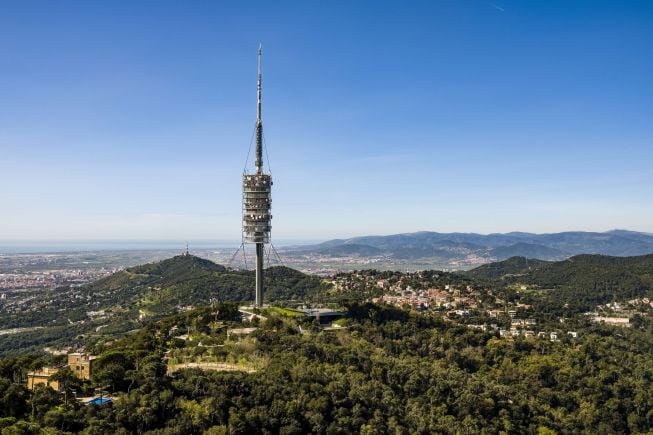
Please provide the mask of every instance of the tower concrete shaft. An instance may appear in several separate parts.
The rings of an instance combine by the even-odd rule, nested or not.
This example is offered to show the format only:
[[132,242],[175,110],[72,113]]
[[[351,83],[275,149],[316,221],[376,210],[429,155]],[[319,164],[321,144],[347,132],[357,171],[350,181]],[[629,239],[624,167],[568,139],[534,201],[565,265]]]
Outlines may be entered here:
[[263,277],[264,257],[264,247],[263,243],[256,243],[256,265],[255,298],[255,306],[260,308],[263,307],[264,275]]

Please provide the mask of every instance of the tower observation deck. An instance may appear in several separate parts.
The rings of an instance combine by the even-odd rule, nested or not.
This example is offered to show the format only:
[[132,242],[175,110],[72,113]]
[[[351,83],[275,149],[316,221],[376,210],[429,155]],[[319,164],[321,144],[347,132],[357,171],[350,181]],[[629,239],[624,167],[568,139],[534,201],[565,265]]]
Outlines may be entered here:
[[273,184],[271,174],[263,172],[263,136],[262,113],[262,98],[261,47],[259,47],[258,54],[257,116],[256,127],[256,150],[255,173],[251,174],[244,172],[242,181],[243,191],[243,203],[242,208],[243,212],[242,235],[243,243],[256,244],[256,274],[255,307],[262,307],[264,286],[263,281],[264,253],[264,244],[270,243],[272,213],[271,215],[271,188]]

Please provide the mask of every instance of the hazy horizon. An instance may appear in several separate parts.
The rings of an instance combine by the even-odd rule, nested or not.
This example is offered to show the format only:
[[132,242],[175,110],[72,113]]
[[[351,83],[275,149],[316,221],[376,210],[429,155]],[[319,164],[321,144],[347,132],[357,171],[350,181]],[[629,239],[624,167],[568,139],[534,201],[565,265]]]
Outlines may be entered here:
[[[155,250],[163,250],[167,251],[176,250],[183,252],[188,244],[189,251],[198,250],[223,249],[237,249],[241,244],[241,240],[179,240],[161,239],[139,240],[135,239],[127,240],[98,239],[94,240],[72,240],[61,239],[57,240],[0,240],[0,254],[21,254],[44,253],[102,251],[117,250],[115,251],[140,250],[146,251]],[[275,246],[280,247],[318,243],[324,240],[286,240],[273,241]]]
[[[236,248],[242,243],[240,239],[202,239],[198,240],[164,239],[28,239],[0,239],[0,254],[18,254],[68,252],[80,252],[98,250],[178,250],[183,251],[188,244],[189,250],[223,249]],[[280,239],[271,241],[276,247],[286,247],[315,244],[336,239],[346,239],[371,236],[387,236],[397,234],[405,234],[425,232],[444,233],[439,231],[423,230],[421,231],[380,234],[361,234],[345,237],[294,239]],[[506,233],[484,233],[472,231],[450,232],[453,233],[489,235]],[[635,231],[628,229],[616,228],[597,232],[602,233],[613,231]],[[511,231],[535,234],[551,234],[528,231]],[[594,232],[581,230],[569,230],[561,232]],[[652,233],[636,231],[645,234],[653,235]]]

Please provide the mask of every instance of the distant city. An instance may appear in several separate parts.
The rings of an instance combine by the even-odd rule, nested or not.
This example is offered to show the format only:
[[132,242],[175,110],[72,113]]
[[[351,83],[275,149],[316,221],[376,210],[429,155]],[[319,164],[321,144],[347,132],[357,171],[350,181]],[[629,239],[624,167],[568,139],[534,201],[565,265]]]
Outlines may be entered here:
[[[269,256],[269,266],[285,265],[306,273],[325,277],[353,270],[372,269],[411,272],[434,269],[447,271],[464,270],[515,256],[555,261],[579,254],[598,254],[618,256],[653,254],[653,235],[616,229],[607,233],[573,232],[541,235],[521,233],[482,235],[470,233],[455,233],[449,234],[425,232],[384,236],[374,236],[317,243],[311,240],[284,240],[277,242],[279,257]],[[69,285],[76,286],[88,283],[128,267],[160,260],[179,254],[185,249],[187,243],[179,241],[127,241],[107,242],[95,241],[83,242],[39,242],[5,243],[0,245],[0,294],[33,292]],[[221,240],[188,243],[192,254],[233,269],[252,269],[254,265],[243,258],[236,241]],[[250,248],[246,253],[250,260],[253,256]]]

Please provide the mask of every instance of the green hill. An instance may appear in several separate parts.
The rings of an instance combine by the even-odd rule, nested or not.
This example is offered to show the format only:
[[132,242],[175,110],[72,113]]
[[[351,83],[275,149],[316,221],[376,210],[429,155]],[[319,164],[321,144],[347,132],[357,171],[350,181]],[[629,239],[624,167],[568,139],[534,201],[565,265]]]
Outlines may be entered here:
[[541,260],[528,258],[520,256],[515,256],[505,260],[491,263],[480,266],[464,273],[465,275],[481,279],[495,279],[513,275],[522,275],[545,265],[549,264],[549,262]]
[[216,264],[209,260],[190,255],[180,255],[158,262],[145,264],[133,267],[128,270],[134,273],[141,274],[164,275],[164,276],[181,278],[190,276],[199,271],[224,272],[228,270],[224,266]]
[[[64,287],[43,293],[33,303],[39,310],[10,315],[0,319],[1,329],[42,327],[40,329],[13,335],[0,336],[0,354],[17,347],[27,350],[54,344],[70,344],[89,335],[121,333],[140,327],[142,322],[172,314],[189,305],[204,306],[211,304],[210,300],[248,302],[254,299],[255,276],[253,271],[235,271],[198,257],[180,255],[163,261],[129,268],[82,287]],[[302,301],[318,293],[323,286],[320,279],[286,267],[272,267],[265,270],[265,302],[288,300]]]
[[580,255],[561,262],[552,263],[546,266],[532,271],[523,277],[523,281],[544,288],[554,289],[549,298],[551,302],[560,302],[578,310],[591,310],[598,304],[603,304],[615,300],[622,300],[653,295],[653,255],[630,257],[613,257],[594,255]]
[[546,262],[538,260],[528,260],[522,257],[514,257],[504,261],[485,265],[468,272],[469,277],[494,280],[499,285],[525,284],[537,289],[547,290],[538,301],[542,304],[540,309],[549,310],[565,307],[572,311],[581,311],[592,310],[598,304],[602,304],[617,300],[622,300],[646,296],[653,296],[653,255],[629,257],[615,257],[599,255],[579,255],[560,262]]
[[[208,304],[211,298],[226,301],[249,301],[253,299],[253,291],[255,284],[254,272],[230,270],[211,261],[193,256],[180,255],[160,262],[133,267],[109,276],[83,288],[87,294],[104,296],[109,300],[119,304],[127,302],[136,304],[143,310],[156,314],[169,312],[178,305],[199,304]],[[267,269],[264,276],[266,289],[265,296],[267,301],[303,299],[319,290],[321,284],[319,278],[309,276],[290,268],[278,266]]]
[[551,248],[546,246],[529,243],[518,243],[511,245],[498,247],[490,250],[490,255],[495,258],[501,259],[513,257],[517,256],[529,258],[535,258],[549,260],[561,260],[569,257],[565,253],[557,249]]

